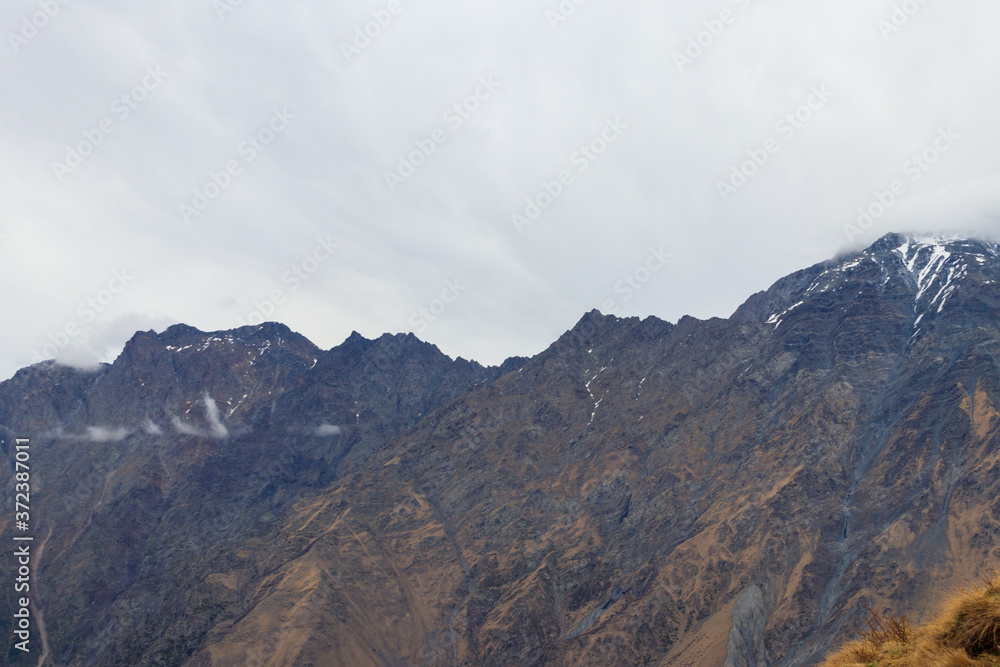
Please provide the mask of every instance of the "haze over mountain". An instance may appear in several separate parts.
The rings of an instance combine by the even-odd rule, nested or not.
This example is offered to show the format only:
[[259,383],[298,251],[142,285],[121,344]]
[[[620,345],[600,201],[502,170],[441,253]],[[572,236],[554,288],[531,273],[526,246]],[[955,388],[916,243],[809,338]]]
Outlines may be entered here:
[[[115,363],[87,372],[45,362],[22,370],[0,386],[0,431],[7,462],[16,437],[32,438],[38,628],[55,664],[242,665],[812,665],[863,622],[865,603],[918,617],[929,601],[1000,563],[1000,413],[1000,246],[973,239],[889,234],[862,251],[800,270],[750,298],[728,319],[663,321],[588,313],[544,352],[491,367],[449,357],[413,336],[352,337],[327,352],[278,323],[207,334],[183,325],[134,335]],[[0,631],[12,635],[12,601],[0,598]],[[0,539],[10,539],[12,516],[3,515]],[[10,665],[38,662],[10,649]],[[13,480],[3,495],[13,505]]]

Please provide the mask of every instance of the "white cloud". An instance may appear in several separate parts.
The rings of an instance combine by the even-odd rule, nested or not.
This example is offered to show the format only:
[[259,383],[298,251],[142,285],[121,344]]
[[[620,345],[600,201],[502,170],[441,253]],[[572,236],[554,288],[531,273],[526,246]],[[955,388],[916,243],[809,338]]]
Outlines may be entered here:
[[206,392],[203,396],[203,401],[205,408],[206,418],[208,422],[208,429],[202,429],[188,423],[183,422],[177,415],[171,417],[171,424],[177,432],[186,435],[201,437],[208,437],[218,439],[223,439],[229,437],[229,432],[225,425],[222,423],[217,405],[214,399]]
[[228,437],[229,431],[220,419],[219,412],[216,402],[205,392],[203,399],[206,409],[207,418],[209,422],[209,433],[212,437],[220,439]]
[[338,435],[342,433],[341,427],[327,423],[323,423],[315,429],[314,434],[318,436],[327,436]]
[[182,422],[178,416],[171,416],[171,424],[179,434],[192,436],[203,437],[207,434],[205,432],[191,425]]
[[121,440],[129,435],[129,431],[124,428],[110,428],[99,426],[89,426],[87,429],[87,435],[88,439],[94,442],[116,442]]
[[88,426],[84,428],[85,434],[80,434],[66,433],[62,427],[58,427],[48,434],[49,437],[62,440],[98,442],[118,442],[129,436],[132,432],[122,427]]

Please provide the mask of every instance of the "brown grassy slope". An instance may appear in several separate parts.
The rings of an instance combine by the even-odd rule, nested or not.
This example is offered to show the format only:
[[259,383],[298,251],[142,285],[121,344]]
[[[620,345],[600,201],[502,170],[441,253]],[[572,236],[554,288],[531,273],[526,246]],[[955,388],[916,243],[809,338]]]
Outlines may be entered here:
[[881,616],[877,610],[871,610],[867,629],[859,639],[844,646],[824,662],[821,667],[953,667],[1000,666],[1000,575],[993,575],[975,590],[962,590],[945,603],[941,612],[932,622],[915,630],[910,628],[906,620]]

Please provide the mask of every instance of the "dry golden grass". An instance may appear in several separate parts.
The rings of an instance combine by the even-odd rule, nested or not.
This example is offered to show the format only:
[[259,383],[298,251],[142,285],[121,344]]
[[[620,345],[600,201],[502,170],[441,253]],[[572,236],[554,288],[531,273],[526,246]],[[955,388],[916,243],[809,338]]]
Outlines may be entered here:
[[1000,576],[994,573],[987,577],[980,586],[972,590],[962,590],[945,603],[941,612],[934,621],[917,629],[911,629],[906,619],[886,616],[877,609],[867,608],[869,616],[867,629],[861,632],[858,639],[847,644],[825,660],[821,667],[1000,667]]

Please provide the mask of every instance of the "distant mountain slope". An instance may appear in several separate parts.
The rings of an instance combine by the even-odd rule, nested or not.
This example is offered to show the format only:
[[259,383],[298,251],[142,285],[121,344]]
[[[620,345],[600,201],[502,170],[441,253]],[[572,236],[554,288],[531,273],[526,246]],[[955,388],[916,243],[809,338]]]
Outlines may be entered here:
[[[88,373],[46,363],[25,369],[0,386],[0,429],[5,460],[13,464],[13,438],[32,437],[37,537],[48,537],[37,586],[58,664],[173,664],[199,645],[207,629],[231,612],[215,602],[192,598],[191,590],[233,554],[233,546],[255,538],[309,487],[326,484],[438,406],[494,379],[502,371],[462,360],[452,361],[432,346],[409,336],[386,336],[371,342],[354,333],[344,344],[325,353],[281,324],[264,325],[208,334],[179,324],[162,333],[137,333],[114,363]],[[9,629],[12,607],[0,605],[0,622]],[[3,494],[12,507],[14,487],[12,474]],[[7,515],[0,526],[6,536],[13,528]],[[12,650],[9,660],[24,659]]]
[[812,665],[864,619],[866,602],[918,618],[931,599],[1000,562],[1000,412],[1000,248],[975,240],[887,235],[864,251],[810,267],[753,296],[729,319],[664,321],[589,314],[540,355],[491,368],[449,358],[411,336],[353,337],[326,353],[277,324],[207,335],[185,327],[137,335],[115,363],[91,374],[45,365],[28,368],[0,387],[0,417],[6,440],[30,434],[38,445],[41,531],[52,530],[38,577],[53,655],[60,664],[349,665]]

